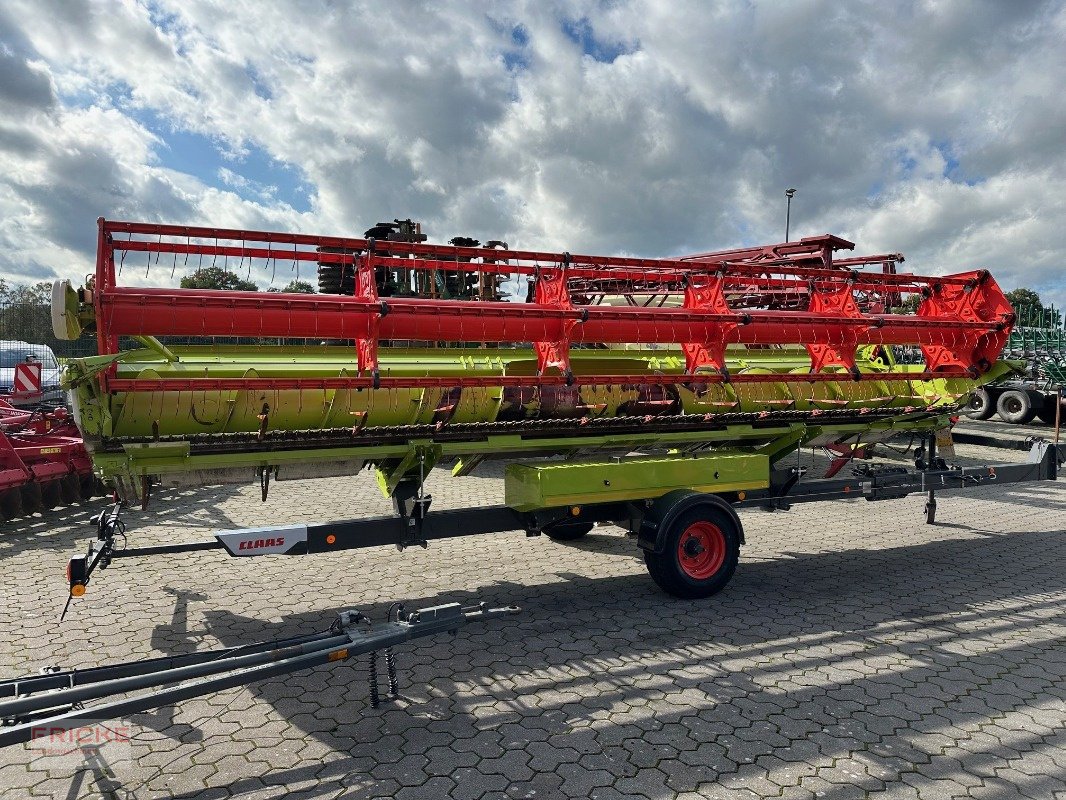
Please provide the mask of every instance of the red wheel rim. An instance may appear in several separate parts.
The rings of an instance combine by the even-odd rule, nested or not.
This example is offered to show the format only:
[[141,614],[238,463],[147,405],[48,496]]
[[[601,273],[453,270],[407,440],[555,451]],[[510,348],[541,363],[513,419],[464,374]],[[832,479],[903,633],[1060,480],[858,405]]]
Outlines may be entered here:
[[711,577],[720,569],[725,560],[727,547],[725,537],[719,527],[709,522],[702,521],[691,524],[681,535],[677,552],[679,564],[685,575],[695,580],[703,580]]

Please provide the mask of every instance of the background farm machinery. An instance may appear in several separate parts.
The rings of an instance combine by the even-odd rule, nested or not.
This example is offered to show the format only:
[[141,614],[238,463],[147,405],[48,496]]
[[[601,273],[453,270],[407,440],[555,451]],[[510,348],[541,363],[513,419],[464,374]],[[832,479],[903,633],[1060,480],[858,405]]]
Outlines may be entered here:
[[42,510],[89,500],[104,489],[93,472],[92,462],[72,417],[65,408],[47,405],[15,406],[8,395],[0,397],[0,520],[5,521]]
[[1060,313],[1053,310],[1035,310],[1027,309],[1022,312],[1018,325],[1012,329],[1003,352],[1003,357],[1019,363],[1019,369],[1007,376],[988,385],[974,389],[968,405],[968,416],[977,419],[987,419],[998,413],[1003,421],[1016,424],[1026,424],[1036,417],[1050,425],[1058,425],[1066,414],[1063,404],[1063,395],[1066,390],[1066,329],[1061,322]]

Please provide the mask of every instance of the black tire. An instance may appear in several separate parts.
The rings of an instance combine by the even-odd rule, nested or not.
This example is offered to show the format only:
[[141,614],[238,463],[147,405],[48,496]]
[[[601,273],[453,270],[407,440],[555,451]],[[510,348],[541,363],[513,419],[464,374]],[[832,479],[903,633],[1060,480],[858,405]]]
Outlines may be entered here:
[[997,402],[997,412],[1003,421],[1014,424],[1026,424],[1032,420],[1035,410],[1028,394],[1023,391],[1009,390],[1002,393]]
[[554,541],[565,542],[575,541],[582,538],[590,532],[594,527],[593,523],[559,523],[544,530],[545,535]]
[[[1049,425],[1054,425],[1056,421],[1056,408],[1057,396],[1053,394],[1046,397],[1044,404],[1036,412],[1037,416],[1045,423]],[[1066,423],[1066,406],[1062,410],[1060,418],[1060,424]]]
[[89,501],[97,492],[97,478],[91,473],[78,475],[80,500],[83,502]]
[[987,389],[983,388],[979,388],[971,392],[967,406],[967,416],[973,419],[980,420],[988,419],[996,412],[996,406],[993,402]]
[[685,599],[700,599],[712,596],[723,589],[732,577],[737,567],[740,545],[740,530],[732,516],[722,509],[701,505],[680,514],[670,525],[665,535],[665,546],[662,553],[645,551],[645,561],[650,574],[657,585],[671,595]]

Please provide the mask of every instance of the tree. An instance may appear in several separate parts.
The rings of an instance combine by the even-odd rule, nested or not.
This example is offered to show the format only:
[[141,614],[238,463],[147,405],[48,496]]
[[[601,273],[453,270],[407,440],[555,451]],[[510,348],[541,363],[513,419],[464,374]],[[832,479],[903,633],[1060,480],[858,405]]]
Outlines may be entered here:
[[909,314],[915,314],[922,298],[917,294],[910,294],[903,298],[901,305],[891,309],[891,313]]
[[1006,298],[1020,315],[1023,309],[1031,309],[1040,310],[1043,308],[1041,300],[1038,294],[1034,291],[1025,287],[1020,287],[1006,293]]
[[0,278],[0,303],[11,304],[46,305],[50,303],[51,293],[51,283],[46,281],[25,286],[8,284],[4,279]]
[[0,340],[17,340],[51,345],[55,342],[51,326],[50,311],[51,283],[41,282],[27,286],[10,284],[0,278]]
[[217,266],[201,268],[189,275],[182,278],[180,284],[181,288],[190,289],[214,289],[227,290],[258,291],[258,286],[253,282],[244,279],[234,273]]
[[302,293],[311,294],[316,293],[314,286],[306,281],[295,279],[281,289],[273,288],[266,290],[272,293],[280,292],[289,293]]
[[1034,327],[1057,326],[1061,323],[1061,312],[1049,306],[1044,306],[1037,292],[1026,287],[1020,287],[1005,294],[1018,316],[1019,324]]

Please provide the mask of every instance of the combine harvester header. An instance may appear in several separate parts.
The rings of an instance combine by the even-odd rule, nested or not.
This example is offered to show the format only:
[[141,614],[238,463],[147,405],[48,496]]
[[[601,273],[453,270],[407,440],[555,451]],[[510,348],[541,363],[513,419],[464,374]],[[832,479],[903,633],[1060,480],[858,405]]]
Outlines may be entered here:
[[[386,490],[442,458],[461,457],[459,472],[488,456],[604,449],[595,437],[643,430],[671,449],[679,433],[690,446],[727,442],[722,426],[922,416],[951,406],[976,386],[1007,370],[996,361],[1013,324],[1013,312],[994,279],[984,270],[936,278],[894,273],[899,254],[834,260],[834,252],[854,245],[829,235],[789,243],[668,260],[507,250],[503,242],[484,247],[425,244],[420,233],[399,241],[100,221],[97,273],[81,290],[57,283],[52,303],[56,335],[67,339],[95,330],[100,356],[73,361],[67,371],[78,419],[99,470],[129,497],[147,492],[149,476],[202,478],[201,472],[252,468],[284,478],[352,471],[368,461],[378,466]],[[320,285],[350,294],[298,294],[145,287],[138,284],[207,266],[222,266],[253,278],[318,270]],[[500,301],[499,283],[507,278],[530,281],[528,303]],[[922,296],[916,314],[892,313],[904,296]],[[899,365],[895,351],[917,354],[916,364]],[[502,449],[488,445],[496,434],[507,437]]]

